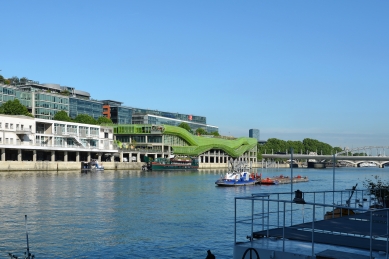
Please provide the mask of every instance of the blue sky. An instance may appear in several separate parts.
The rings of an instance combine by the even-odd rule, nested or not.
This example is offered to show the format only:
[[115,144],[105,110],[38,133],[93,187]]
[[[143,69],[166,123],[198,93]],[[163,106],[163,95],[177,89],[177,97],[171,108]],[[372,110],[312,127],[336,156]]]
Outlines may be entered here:
[[0,73],[5,77],[25,77],[44,83],[57,83],[90,92],[93,99],[110,99],[120,101],[129,106],[206,116],[208,124],[218,126],[222,135],[247,136],[250,128],[260,129],[260,139],[276,138],[290,140],[316,139],[339,147],[389,146],[389,121],[386,103],[389,97],[389,27],[388,1],[219,1],[103,1],[99,0],[89,1],[3,1],[0,18],[2,37],[1,44]]

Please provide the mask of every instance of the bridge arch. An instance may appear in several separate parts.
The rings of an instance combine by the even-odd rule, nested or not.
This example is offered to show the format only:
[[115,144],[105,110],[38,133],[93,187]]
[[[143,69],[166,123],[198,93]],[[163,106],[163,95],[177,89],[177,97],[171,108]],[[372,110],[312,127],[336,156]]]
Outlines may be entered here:
[[[372,154],[371,150],[376,149],[377,153],[376,157],[386,157],[385,150],[389,148],[389,146],[366,146],[362,147],[359,147],[350,149],[346,149],[342,151],[335,154],[335,156],[339,156],[342,155],[350,153],[348,152],[354,153],[357,151],[364,151],[366,152],[363,153],[368,154],[366,150],[370,150],[370,154]],[[378,167],[383,168],[385,164],[389,164],[389,156],[387,161],[382,161],[372,160],[368,158],[372,156],[370,156],[366,155],[366,159],[360,160],[350,161],[352,160],[341,160],[353,165],[358,168],[362,163],[373,163],[377,165]],[[383,154],[378,152],[378,150],[382,150]]]

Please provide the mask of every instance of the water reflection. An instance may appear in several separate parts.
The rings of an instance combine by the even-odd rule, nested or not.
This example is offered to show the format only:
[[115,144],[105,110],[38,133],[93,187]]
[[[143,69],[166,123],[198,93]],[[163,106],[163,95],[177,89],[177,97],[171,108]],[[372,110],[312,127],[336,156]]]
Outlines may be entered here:
[[[182,257],[205,258],[207,249],[211,249],[218,258],[230,258],[232,254],[234,206],[234,197],[248,195],[261,192],[289,192],[292,185],[264,186],[245,186],[237,188],[216,187],[214,183],[226,170],[200,170],[196,171],[171,172],[111,171],[87,173],[73,172],[10,172],[0,173],[0,194],[2,198],[0,205],[0,257],[5,257],[10,252],[21,255],[25,248],[24,215],[28,214],[30,245],[32,253],[38,258],[89,258],[93,257],[116,258],[161,258]],[[386,169],[372,168],[366,170],[359,168],[340,168],[336,175],[336,189],[350,188],[358,182],[360,187],[365,179],[377,174],[384,180],[388,178]],[[307,191],[332,189],[332,169],[316,170],[294,169],[294,175],[305,175],[309,177],[309,182],[294,184],[294,188]],[[263,176],[288,175],[289,169],[257,169]]]

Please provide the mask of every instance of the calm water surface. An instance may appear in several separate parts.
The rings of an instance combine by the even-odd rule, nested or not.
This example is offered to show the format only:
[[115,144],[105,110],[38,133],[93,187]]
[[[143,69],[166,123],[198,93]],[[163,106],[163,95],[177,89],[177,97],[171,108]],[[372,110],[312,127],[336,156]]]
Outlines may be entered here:
[[[154,172],[132,171],[109,171],[92,173],[68,172],[46,172],[0,173],[0,258],[7,258],[9,252],[22,256],[26,247],[24,215],[28,214],[28,226],[30,250],[37,258],[205,258],[207,249],[211,249],[218,259],[232,257],[233,236],[234,198],[260,192],[282,192],[291,190],[291,185],[233,187],[231,188],[215,187],[214,183],[224,170],[202,170],[197,172]],[[379,174],[383,179],[389,179],[389,170],[376,168],[338,168],[336,172],[336,189],[341,190],[350,188],[358,182],[358,188],[363,188],[363,180]],[[293,169],[293,175],[309,176],[310,182],[293,184],[294,190],[299,189],[303,191],[324,190],[331,190],[333,182],[333,169]],[[290,175],[290,169],[257,169],[265,177],[280,175]]]

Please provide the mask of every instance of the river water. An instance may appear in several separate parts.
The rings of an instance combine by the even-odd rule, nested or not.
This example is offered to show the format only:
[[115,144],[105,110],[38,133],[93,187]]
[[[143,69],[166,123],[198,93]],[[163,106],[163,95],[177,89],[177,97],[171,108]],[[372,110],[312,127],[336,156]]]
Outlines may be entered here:
[[[31,253],[37,258],[205,258],[209,248],[219,258],[231,258],[234,236],[234,197],[243,196],[261,192],[284,192],[291,191],[291,185],[231,187],[216,187],[214,183],[225,170],[201,170],[190,172],[186,171],[176,172],[111,171],[87,173],[73,172],[20,172],[0,173],[0,258],[8,258],[8,252],[22,257],[26,247],[25,215],[28,216],[27,226]],[[336,190],[349,189],[358,182],[358,189],[362,189],[364,180],[378,174],[384,180],[389,179],[389,170],[377,168],[336,168],[335,185]],[[294,190],[310,191],[317,190],[332,190],[333,182],[333,168],[319,169],[293,168],[293,175],[307,176],[311,181],[292,185]],[[259,169],[254,170],[266,177],[281,175],[290,175],[291,169]]]

